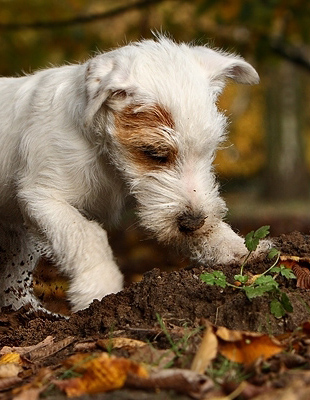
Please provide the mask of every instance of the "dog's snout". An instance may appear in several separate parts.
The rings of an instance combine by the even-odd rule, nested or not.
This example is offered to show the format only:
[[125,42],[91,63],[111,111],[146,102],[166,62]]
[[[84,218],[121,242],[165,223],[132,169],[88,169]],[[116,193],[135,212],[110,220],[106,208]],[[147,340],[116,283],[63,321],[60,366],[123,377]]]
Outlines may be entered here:
[[193,232],[197,230],[203,226],[205,221],[205,216],[201,213],[196,213],[189,211],[185,211],[184,213],[180,214],[177,218],[178,227],[180,231],[181,232],[188,233]]

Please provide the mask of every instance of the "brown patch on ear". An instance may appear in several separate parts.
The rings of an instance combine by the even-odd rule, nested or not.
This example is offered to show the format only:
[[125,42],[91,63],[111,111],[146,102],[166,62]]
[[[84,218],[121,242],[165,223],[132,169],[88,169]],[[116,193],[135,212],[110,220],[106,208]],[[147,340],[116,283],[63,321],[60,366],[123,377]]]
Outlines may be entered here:
[[168,130],[174,130],[174,122],[170,113],[158,104],[150,107],[142,106],[137,106],[130,105],[120,112],[115,113],[116,136],[126,153],[126,156],[130,157],[134,162],[144,168],[151,169],[162,167],[166,167],[173,164],[177,156],[177,148]]

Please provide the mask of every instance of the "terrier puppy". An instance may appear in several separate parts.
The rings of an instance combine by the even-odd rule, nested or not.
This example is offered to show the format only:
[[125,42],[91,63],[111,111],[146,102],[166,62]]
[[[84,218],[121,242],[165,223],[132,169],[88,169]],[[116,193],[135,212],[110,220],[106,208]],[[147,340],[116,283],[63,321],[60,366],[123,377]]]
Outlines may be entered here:
[[[120,217],[125,196],[129,193],[136,198],[141,224],[154,234],[158,240],[179,247],[200,262],[222,264],[241,261],[247,252],[243,240],[222,219],[226,212],[225,203],[219,196],[212,165],[216,149],[225,137],[225,117],[216,107],[217,98],[223,89],[227,78],[246,84],[256,84],[260,80],[254,68],[238,56],[214,50],[207,47],[178,44],[164,37],[131,44],[113,51],[101,54],[80,65],[71,65],[43,70],[29,76],[0,79],[0,216],[3,232],[7,232],[7,226],[25,225],[33,241],[23,238],[30,243],[37,243],[42,251],[52,257],[61,270],[70,277],[69,299],[75,312],[86,307],[94,300],[122,289],[123,279],[115,262],[107,238],[106,229]],[[3,302],[11,302],[16,307],[29,300],[30,285],[24,279],[35,265],[37,253],[30,247],[27,263],[16,260],[14,267],[7,259],[1,266],[3,272],[2,293],[17,282],[23,299],[11,298]],[[267,250],[270,242],[264,242],[257,253]]]

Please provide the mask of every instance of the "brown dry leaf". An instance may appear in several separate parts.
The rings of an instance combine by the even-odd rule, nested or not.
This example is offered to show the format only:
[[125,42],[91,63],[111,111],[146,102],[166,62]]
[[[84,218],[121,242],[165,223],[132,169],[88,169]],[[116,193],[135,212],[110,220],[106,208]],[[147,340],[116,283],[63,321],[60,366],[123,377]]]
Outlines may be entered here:
[[130,352],[130,359],[135,362],[147,364],[151,366],[155,366],[159,368],[165,368],[174,360],[175,356],[174,352],[170,350],[156,349],[149,345],[145,345],[145,346],[137,348]]
[[12,377],[4,378],[0,379],[0,391],[6,390],[21,382],[22,380],[22,379],[16,376]]
[[49,345],[53,343],[53,337],[51,336],[47,336],[44,340],[35,345],[31,346],[23,347],[13,347],[5,346],[0,350],[0,354],[17,353],[23,355],[32,351],[43,347]]
[[14,396],[14,400],[37,400],[42,392],[45,388],[30,388],[19,393],[18,395]]
[[32,381],[28,383],[13,390],[14,400],[18,399],[19,400],[34,400],[39,398],[40,393],[46,389],[50,382],[53,376],[53,371],[49,368],[41,368],[37,374],[34,377]]
[[75,341],[74,337],[70,336],[66,338],[55,343],[52,343],[43,347],[36,348],[25,354],[25,357],[30,360],[33,361],[41,360],[51,355],[56,353],[69,345]]
[[310,289],[310,258],[306,257],[302,257],[294,256],[282,255],[284,256],[280,256],[280,263],[288,268],[291,268],[295,275],[296,275],[297,281],[296,286],[303,289]]
[[136,377],[147,377],[148,373],[144,367],[130,360],[123,358],[109,357],[106,353],[102,353],[90,359],[88,354],[77,354],[65,361],[65,365],[71,365],[73,370],[82,373],[81,377],[69,379],[61,381],[54,381],[55,385],[57,386],[66,393],[68,397],[78,396],[84,394],[93,394],[117,389],[123,386],[129,373]]
[[252,363],[259,358],[267,359],[272,356],[283,351],[284,346],[279,343],[276,339],[272,338],[267,335],[248,332],[237,331],[236,336],[242,335],[242,337],[238,339],[228,341],[223,339],[219,340],[219,352],[224,356],[230,360],[234,362],[242,363],[247,365]]
[[159,389],[174,390],[180,393],[187,394],[195,398],[200,399],[210,390],[214,387],[213,381],[205,375],[199,374],[193,371],[184,369],[163,369],[151,373],[148,377],[138,376],[134,376],[129,372],[126,382],[126,386],[142,389]]
[[9,353],[5,354],[0,357],[0,379],[4,379],[16,377],[22,369],[22,366],[24,363],[19,353]]
[[310,268],[310,258],[308,257],[303,257],[287,255],[281,255],[280,258],[280,262],[282,263],[286,262],[288,265],[291,261],[291,263],[303,263],[309,265]]
[[235,342],[243,339],[243,331],[230,330],[224,327],[220,326],[218,327],[216,327],[216,336],[221,339],[225,341],[231,342]]
[[306,268],[304,268],[296,264],[292,266],[292,270],[296,276],[297,279],[296,286],[303,289],[310,289],[310,270]]
[[88,341],[84,341],[80,342],[74,344],[74,352],[93,351],[95,350],[97,346],[95,341],[89,340]]
[[194,358],[191,366],[191,370],[201,374],[205,372],[211,361],[216,357],[218,349],[218,341],[216,336],[213,331],[212,326],[208,324],[203,337],[199,348]]
[[0,365],[0,379],[16,377],[22,369],[21,365],[13,363],[7,363],[9,364],[4,364]]
[[117,338],[101,339],[98,340],[97,343],[98,346],[105,350],[117,349],[124,348],[128,349],[142,347],[146,345],[146,343],[142,341],[128,338],[118,337]]

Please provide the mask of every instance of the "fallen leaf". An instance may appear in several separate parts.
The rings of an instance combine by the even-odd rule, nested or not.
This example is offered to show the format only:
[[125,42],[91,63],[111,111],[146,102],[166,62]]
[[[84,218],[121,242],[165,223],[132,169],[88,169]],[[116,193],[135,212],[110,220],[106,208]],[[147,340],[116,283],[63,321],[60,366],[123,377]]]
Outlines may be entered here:
[[4,364],[14,363],[16,364],[20,364],[24,363],[22,362],[20,354],[16,353],[9,353],[0,357],[0,366]]
[[9,353],[5,354],[0,357],[0,378],[3,379],[17,377],[17,376],[22,369],[22,366],[24,363],[19,353]]
[[0,365],[0,379],[7,378],[17,377],[17,376],[22,369],[21,365],[13,363],[7,363],[9,364],[4,364]]
[[13,347],[5,346],[0,350],[0,354],[17,353],[23,355],[32,351],[51,344],[53,343],[53,337],[51,336],[47,336],[44,340],[35,345],[31,346],[23,347]]
[[97,346],[97,344],[95,341],[89,340],[91,341],[87,341],[79,342],[74,344],[74,352],[91,351],[95,350]]
[[36,360],[41,360],[53,354],[54,354],[63,349],[75,341],[74,337],[70,336],[66,338],[55,343],[51,343],[42,347],[42,346],[33,349],[29,352],[25,354],[26,358],[32,361]]
[[217,327],[216,328],[216,336],[221,339],[225,341],[234,342],[241,340],[242,340],[243,336],[243,331],[231,330],[221,326]]
[[158,368],[167,368],[173,361],[175,357],[175,353],[171,350],[157,349],[149,345],[145,345],[144,347],[139,347],[130,351],[130,358],[131,360],[139,363],[143,363],[154,367],[155,366]]
[[296,276],[297,279],[296,286],[303,289],[310,289],[310,270],[306,268],[300,267],[300,266],[296,264],[292,266],[292,270]]
[[142,347],[146,345],[146,343],[142,341],[128,338],[118,337],[117,338],[101,339],[98,340],[97,343],[98,346],[105,350],[117,349],[124,348],[128,349],[129,348],[133,348]]
[[259,358],[267,359],[272,356],[283,351],[284,347],[277,340],[266,335],[261,335],[259,336],[251,334],[251,332],[244,332],[241,339],[235,341],[231,341],[219,340],[219,352],[224,356],[230,360],[234,362],[242,363],[247,365],[252,363]]
[[296,275],[297,281],[296,286],[303,289],[310,289],[310,258],[306,257],[290,256],[286,255],[282,255],[281,257],[280,255],[280,263],[288,268],[291,268],[295,275]]
[[208,391],[214,387],[214,383],[209,377],[187,369],[163,369],[150,373],[147,377],[139,376],[134,376],[129,372],[126,382],[126,386],[142,389],[157,389],[174,390],[180,393],[187,394],[198,399],[202,398]]
[[0,379],[0,391],[6,390],[12,387],[18,383],[19,383],[23,380],[17,376],[12,377],[4,378]]
[[82,373],[82,377],[54,381],[54,384],[66,393],[68,397],[79,396],[83,394],[93,394],[117,389],[123,386],[129,373],[136,377],[147,377],[148,373],[146,369],[140,365],[127,359],[123,358],[109,357],[105,352],[90,359],[88,354],[78,354],[65,361],[65,365],[72,365],[72,370]]
[[14,400],[18,399],[19,400],[36,400],[39,396],[48,386],[51,381],[53,375],[53,371],[49,368],[41,368],[32,380],[32,381],[13,390]]
[[310,258],[308,257],[303,257],[287,255],[281,255],[280,258],[280,262],[282,263],[287,262],[288,264],[291,262],[303,263],[304,265],[308,265],[310,268]]
[[208,324],[197,352],[194,358],[191,366],[191,370],[198,373],[204,373],[207,368],[212,360],[216,357],[218,349],[218,341],[216,336],[213,331],[212,326]]
[[35,400],[39,399],[39,397],[43,390],[43,388],[30,388],[19,393],[18,395],[14,396],[14,400]]

